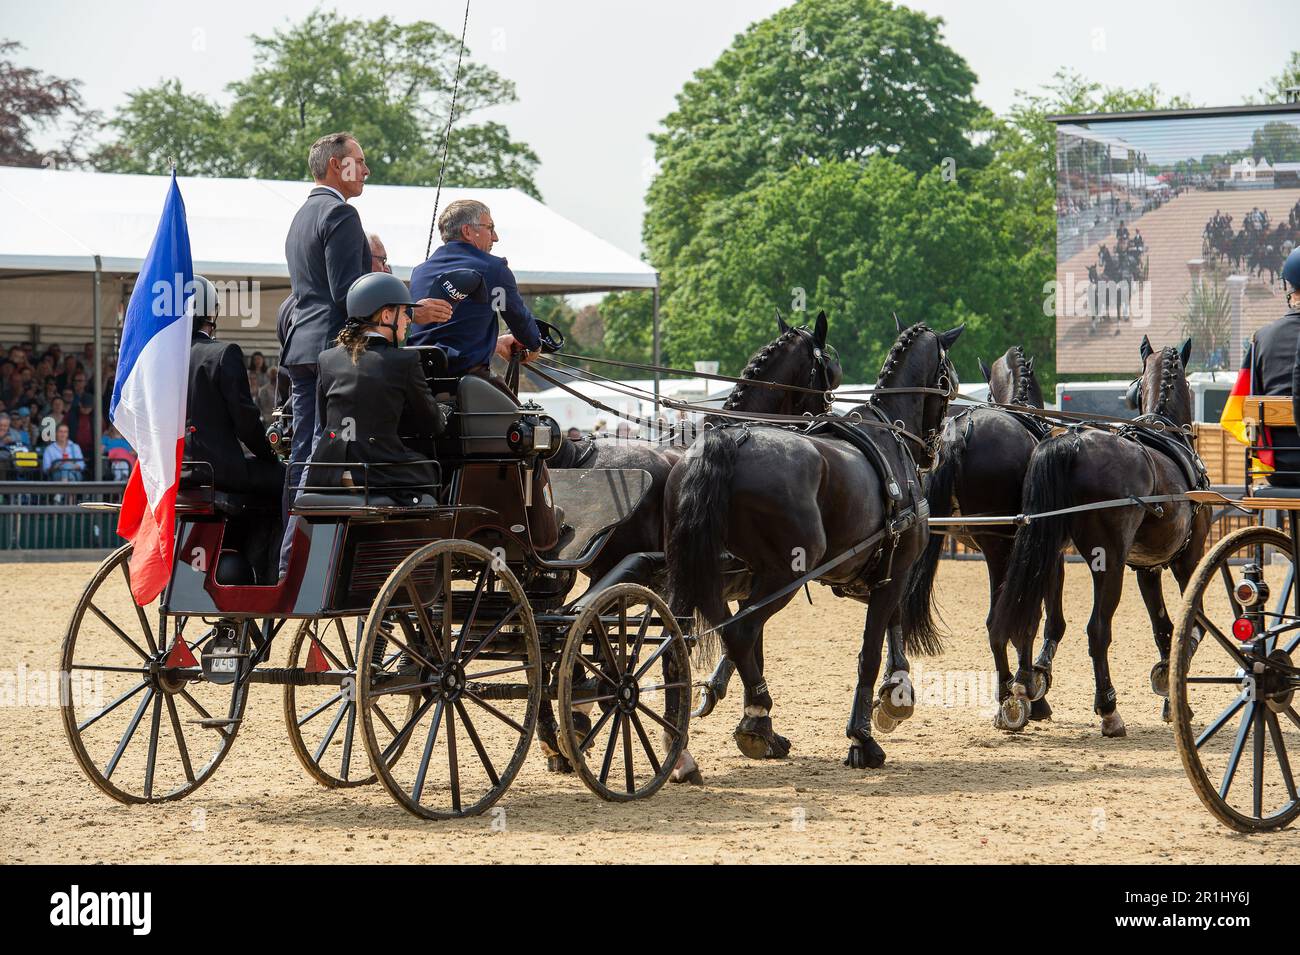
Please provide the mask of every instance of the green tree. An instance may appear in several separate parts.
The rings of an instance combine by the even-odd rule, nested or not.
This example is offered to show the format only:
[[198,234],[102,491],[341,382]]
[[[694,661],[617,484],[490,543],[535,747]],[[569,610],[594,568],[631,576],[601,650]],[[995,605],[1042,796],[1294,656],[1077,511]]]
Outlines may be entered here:
[[1011,242],[1000,226],[1006,217],[997,202],[945,178],[938,168],[920,175],[893,159],[874,157],[863,163],[837,161],[799,167],[766,179],[749,191],[712,207],[704,227],[683,253],[684,266],[665,317],[670,359],[678,366],[695,359],[718,359],[724,369],[738,369],[757,346],[772,337],[775,308],[802,321],[801,307],[826,310],[830,319],[829,340],[839,352],[847,381],[873,381],[895,334],[893,311],[905,325],[921,321],[939,329],[967,323],[967,335],[954,359],[963,378],[978,376],[975,356],[1006,348],[1004,312],[1013,283]]
[[1267,84],[1259,89],[1259,98],[1255,102],[1266,103],[1283,103],[1287,101],[1288,89],[1300,87],[1300,51],[1292,51],[1280,74],[1270,78]]
[[130,92],[127,102],[106,126],[117,134],[116,139],[92,154],[92,164],[101,171],[128,173],[160,174],[168,170],[172,159],[176,161],[178,170],[186,175],[225,176],[239,174],[232,150],[228,126],[221,106],[202,96],[185,92],[179,79],[170,79],[151,87]]
[[710,67],[698,71],[677,96],[676,109],[663,120],[663,129],[652,136],[659,171],[648,192],[644,234],[651,256],[669,289],[678,284],[675,269],[688,243],[713,217],[710,206],[745,192],[766,176],[783,173],[795,164],[889,156],[914,172],[934,167],[949,157],[961,168],[982,163],[984,156],[966,137],[984,111],[972,94],[976,78],[963,59],[941,41],[941,20],[880,0],[802,0],[751,26]]
[[[325,133],[345,129],[355,134],[365,150],[372,183],[433,185],[442,161],[442,141],[450,107],[460,40],[429,21],[400,24],[387,16],[372,20],[345,18],[334,12],[315,10],[299,23],[265,36],[253,36],[254,68],[250,76],[228,86],[233,100],[226,111],[170,82],[135,92],[110,125],[118,136],[101,154],[102,167],[125,170],[155,169],[160,155],[194,156],[199,165],[183,171],[283,179],[307,179],[306,157],[310,144]],[[486,108],[517,100],[514,84],[467,57],[462,67],[445,181],[460,186],[516,187],[538,197],[533,177],[539,161],[530,148],[511,139],[505,126],[494,122],[470,123],[469,116]],[[223,158],[215,158],[209,146],[212,139],[224,140]]]

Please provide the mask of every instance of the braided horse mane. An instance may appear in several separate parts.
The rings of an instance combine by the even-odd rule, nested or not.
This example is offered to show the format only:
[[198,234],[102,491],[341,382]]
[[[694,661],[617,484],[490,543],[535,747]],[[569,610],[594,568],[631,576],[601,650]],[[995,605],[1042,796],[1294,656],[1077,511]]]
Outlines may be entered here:
[[1177,382],[1184,377],[1181,360],[1176,349],[1166,345],[1161,351],[1160,381],[1154,413],[1173,421],[1176,410],[1170,403],[1177,397]]
[[[745,380],[757,380],[768,361],[798,337],[797,331],[792,327],[782,333],[778,338],[762,347],[750,360],[739,377]],[[736,410],[739,403],[746,395],[746,385],[736,384],[723,406],[723,410]]]
[[1022,346],[1018,345],[1009,350],[1014,353],[1014,363],[1011,368],[1014,379],[1014,385],[1010,403],[1020,405],[1028,405],[1031,397],[1030,389],[1033,382],[1032,371],[1029,366]]
[[[888,378],[897,370],[897,366],[913,343],[923,333],[933,331],[923,323],[917,323],[901,331],[887,354],[876,382],[876,387],[885,387]],[[868,400],[873,403],[877,400],[873,394]]]

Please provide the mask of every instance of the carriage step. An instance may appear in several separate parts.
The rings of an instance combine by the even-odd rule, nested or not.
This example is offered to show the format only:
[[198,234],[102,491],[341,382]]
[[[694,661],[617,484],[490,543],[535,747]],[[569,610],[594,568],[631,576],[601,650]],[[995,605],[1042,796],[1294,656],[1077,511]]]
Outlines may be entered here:
[[186,722],[208,728],[218,728],[236,726],[243,721],[239,718],[209,718],[207,719],[197,719],[189,720]]

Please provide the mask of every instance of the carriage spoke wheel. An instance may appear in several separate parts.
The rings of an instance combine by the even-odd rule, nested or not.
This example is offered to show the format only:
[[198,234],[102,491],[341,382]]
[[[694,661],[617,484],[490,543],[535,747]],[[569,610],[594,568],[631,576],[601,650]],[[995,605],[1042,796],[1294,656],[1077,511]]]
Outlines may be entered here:
[[558,671],[559,744],[577,773],[591,790],[606,800],[628,801],[653,795],[666,781],[687,744],[691,686],[689,652],[676,621],[662,599],[641,584],[623,583],[602,590],[581,612],[568,633]]
[[[247,667],[250,624],[228,623],[213,625],[197,619],[172,618],[167,646],[160,646],[158,603],[138,608],[130,594],[130,544],[112,553],[94,573],[76,606],[63,645],[60,664],[60,708],[66,734],[82,771],[103,792],[125,804],[181,799],[209,779],[231,748],[239,727],[247,697]],[[169,649],[181,639],[197,662],[211,641],[222,640],[238,662],[227,683],[207,681],[199,667],[168,667]]]
[[[542,693],[538,634],[527,596],[513,573],[483,546],[462,540],[442,540],[417,550],[393,570],[372,605],[358,654],[357,711],[370,766],[388,792],[408,811],[426,818],[441,819],[477,815],[488,809],[507,789],[524,762],[536,725]],[[382,715],[397,696],[413,703],[405,716],[389,723]]]
[[[1212,814],[1228,827],[1244,832],[1278,829],[1289,824],[1300,812],[1293,762],[1300,750],[1300,715],[1294,693],[1298,684],[1292,661],[1300,656],[1300,600],[1295,587],[1295,562],[1290,537],[1275,529],[1253,525],[1226,536],[1203,558],[1187,588],[1171,651],[1170,695],[1179,755],[1196,793]],[[1252,606],[1264,608],[1262,628],[1244,642],[1234,635],[1233,624],[1247,614],[1236,589],[1248,581],[1262,581],[1268,592]]]
[[[329,618],[301,622],[289,651],[288,666],[294,668],[326,668],[328,680],[318,685],[299,686],[287,684],[284,691],[284,712],[289,739],[296,756],[312,778],[327,788],[346,788],[375,783],[366,751],[357,731],[356,708],[356,651],[361,640],[364,618]],[[385,745],[397,736],[401,724],[409,718],[418,704],[418,694],[393,695],[375,707]],[[383,662],[398,653],[390,649],[385,634],[379,635],[375,651]],[[392,754],[393,761],[400,757],[405,745],[400,745]],[[315,658],[313,662],[313,639],[315,643]]]

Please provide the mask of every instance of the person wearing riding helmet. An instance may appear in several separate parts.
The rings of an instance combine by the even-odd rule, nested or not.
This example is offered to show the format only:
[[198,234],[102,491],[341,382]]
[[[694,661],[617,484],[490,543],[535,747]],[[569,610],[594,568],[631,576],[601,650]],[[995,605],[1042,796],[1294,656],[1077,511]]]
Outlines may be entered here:
[[[1283,265],[1282,274],[1287,312],[1280,318],[1256,332],[1242,366],[1251,368],[1251,393],[1255,395],[1291,396],[1296,416],[1300,421],[1300,249],[1292,252]],[[1300,432],[1295,428],[1268,427],[1260,441],[1273,449],[1274,471],[1267,475],[1268,484],[1283,487],[1300,487]]]
[[333,347],[320,354],[316,412],[323,423],[322,435],[311,458],[312,465],[355,462],[382,466],[368,469],[368,476],[357,469],[309,466],[306,485],[313,488],[366,484],[403,504],[415,504],[434,490],[438,473],[425,454],[403,444],[398,427],[410,435],[437,436],[445,430],[446,418],[428,386],[417,352],[401,349],[416,301],[402,281],[389,273],[373,272],[356,279],[346,295],[348,318]]

